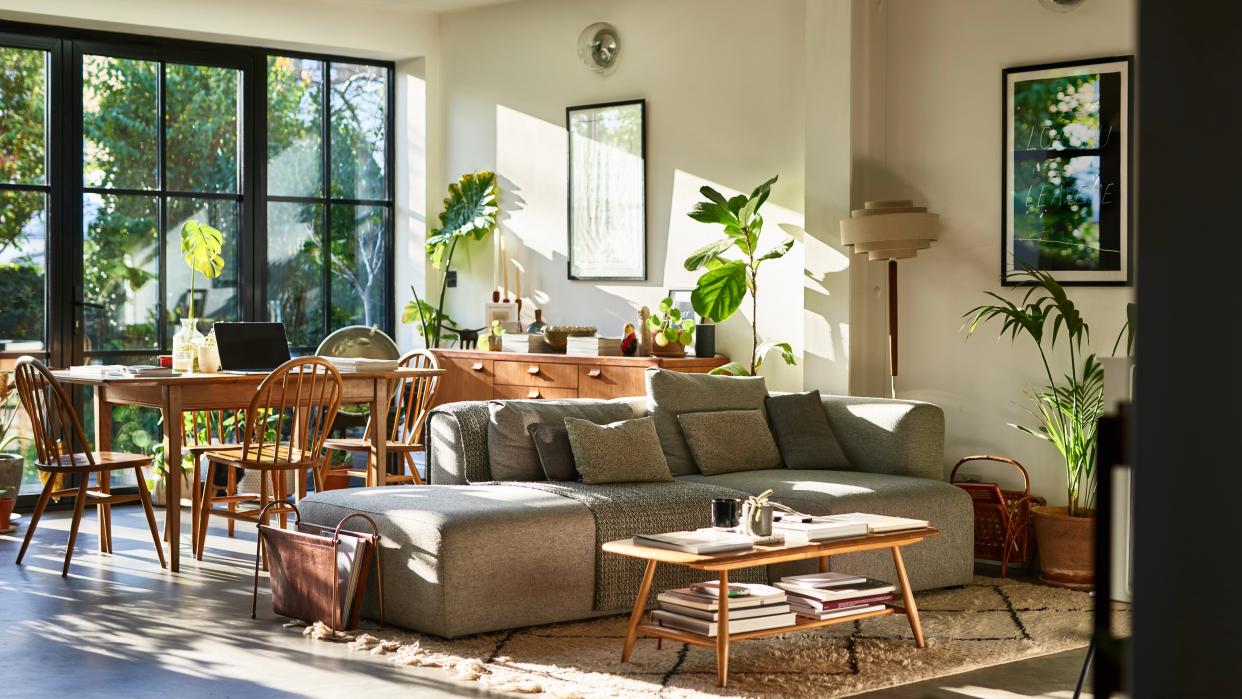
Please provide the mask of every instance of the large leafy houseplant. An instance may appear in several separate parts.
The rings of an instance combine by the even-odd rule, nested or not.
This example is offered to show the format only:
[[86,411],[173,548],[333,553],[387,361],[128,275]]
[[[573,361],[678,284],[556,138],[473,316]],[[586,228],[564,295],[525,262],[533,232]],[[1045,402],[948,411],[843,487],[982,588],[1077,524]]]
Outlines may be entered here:
[[426,251],[434,269],[444,269],[438,303],[434,305],[418,296],[417,291],[412,289],[415,298],[404,307],[402,322],[415,322],[427,348],[438,347],[445,335],[442,330],[456,326],[444,311],[448,279],[447,269],[451,267],[452,259],[459,242],[466,240],[482,240],[494,232],[498,217],[498,192],[495,174],[489,170],[463,174],[458,182],[451,184],[439,217],[440,227],[431,231],[426,243]]
[[[1103,412],[1104,371],[1095,354],[1086,352],[1091,337],[1089,327],[1079,310],[1051,274],[1032,269],[1015,275],[1029,279],[1032,284],[1019,305],[993,292],[986,292],[999,303],[978,305],[963,316],[969,320],[966,326],[968,339],[984,323],[996,319],[1002,322],[1000,336],[1015,341],[1020,334],[1030,337],[1039,352],[1046,385],[1031,392],[1033,413],[1037,420],[1035,428],[1013,424],[1017,429],[1051,443],[1059,452],[1067,478],[1067,511],[1070,516],[1089,517],[1095,496],[1094,471],[1097,443],[1097,423]],[[1063,333],[1070,371],[1059,378],[1054,376],[1050,359]],[[1128,321],[1121,331],[1134,330]],[[1122,340],[1120,334],[1114,346],[1114,353]]]
[[[728,198],[709,186],[700,187],[700,193],[707,199],[696,204],[688,215],[698,222],[723,225],[725,236],[694,251],[685,261],[684,266],[687,271],[707,270],[698,280],[691,296],[692,305],[700,316],[719,322],[726,320],[738,310],[749,292],[751,304],[752,349],[748,363],[731,362],[711,372],[733,375],[754,375],[759,371],[767,354],[776,348],[788,365],[797,364],[790,343],[770,341],[760,343],[757,327],[758,292],[757,275],[762,263],[781,258],[792,248],[794,241],[788,237],[781,243],[761,253],[759,247],[764,220],[760,211],[778,177],[773,177],[753,190],[749,196],[741,194]],[[735,249],[741,258],[732,258],[725,256]]]

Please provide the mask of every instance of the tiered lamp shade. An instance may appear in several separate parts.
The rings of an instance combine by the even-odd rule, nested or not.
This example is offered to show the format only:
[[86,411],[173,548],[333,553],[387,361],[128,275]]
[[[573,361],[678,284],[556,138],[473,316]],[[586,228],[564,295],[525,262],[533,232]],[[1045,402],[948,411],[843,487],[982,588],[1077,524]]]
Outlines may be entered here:
[[867,253],[870,260],[891,260],[915,257],[919,249],[927,249],[939,236],[939,215],[927,212],[927,207],[915,207],[912,200],[866,201],[864,209],[851,211],[851,217],[840,221],[842,244],[853,248],[854,253]]

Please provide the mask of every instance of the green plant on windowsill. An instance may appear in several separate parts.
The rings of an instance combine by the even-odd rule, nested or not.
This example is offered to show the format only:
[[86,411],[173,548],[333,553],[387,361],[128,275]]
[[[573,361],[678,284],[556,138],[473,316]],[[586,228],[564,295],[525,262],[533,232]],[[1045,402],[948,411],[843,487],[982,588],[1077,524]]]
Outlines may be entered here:
[[[764,221],[760,211],[778,177],[774,177],[752,190],[750,196],[740,194],[728,199],[710,186],[701,187],[700,192],[707,199],[696,204],[688,215],[696,221],[722,225],[726,236],[696,250],[684,261],[686,271],[707,270],[698,280],[690,298],[694,309],[701,317],[710,318],[719,323],[729,319],[740,307],[749,291],[751,302],[752,351],[748,363],[732,362],[712,370],[712,374],[755,375],[761,369],[765,356],[773,350],[778,350],[786,364],[793,365],[797,363],[791,345],[786,342],[767,341],[760,343],[758,333],[758,273],[763,262],[781,258],[793,247],[794,239],[787,237],[784,241],[765,252],[758,250]],[[742,259],[732,259],[724,255],[736,249]]]
[[680,310],[674,306],[671,298],[665,298],[660,303],[657,310],[648,317],[647,324],[652,333],[653,353],[659,356],[681,357],[685,355],[685,347],[693,342],[695,327],[693,319],[683,318]]

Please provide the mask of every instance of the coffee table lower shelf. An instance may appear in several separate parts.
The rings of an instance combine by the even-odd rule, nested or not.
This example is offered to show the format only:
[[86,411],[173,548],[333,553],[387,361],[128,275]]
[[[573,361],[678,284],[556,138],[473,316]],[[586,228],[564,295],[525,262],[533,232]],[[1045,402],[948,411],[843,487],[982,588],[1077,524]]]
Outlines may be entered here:
[[[729,642],[787,634],[870,618],[898,614],[905,614],[904,608],[892,605],[886,605],[886,609],[822,620],[801,618],[792,625],[767,629],[729,634]],[[648,622],[638,625],[639,634],[707,647],[717,647],[719,637],[705,635]]]

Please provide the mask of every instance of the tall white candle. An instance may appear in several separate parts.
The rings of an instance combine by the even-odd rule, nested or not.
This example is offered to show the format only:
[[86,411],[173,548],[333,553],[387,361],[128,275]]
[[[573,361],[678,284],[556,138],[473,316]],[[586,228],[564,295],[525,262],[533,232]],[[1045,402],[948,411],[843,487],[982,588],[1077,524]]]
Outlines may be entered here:
[[501,249],[503,273],[503,280],[502,297],[504,301],[509,301],[509,273],[508,269],[509,263],[509,258],[507,248],[507,240],[502,229],[501,234]]
[[513,264],[515,272],[515,300],[520,300],[522,297],[521,286],[522,269],[521,265],[514,261]]
[[[499,281],[500,269],[502,262],[500,252],[500,234],[498,231],[493,234],[493,287],[492,291],[497,291],[499,286]],[[491,300],[489,295],[489,301]]]

